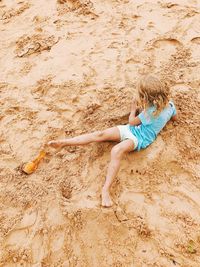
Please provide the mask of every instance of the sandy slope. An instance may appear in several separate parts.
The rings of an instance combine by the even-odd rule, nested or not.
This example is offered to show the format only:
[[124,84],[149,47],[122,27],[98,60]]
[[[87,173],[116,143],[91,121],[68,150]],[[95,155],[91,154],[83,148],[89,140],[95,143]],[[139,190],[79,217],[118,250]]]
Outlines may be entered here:
[[[200,92],[200,2],[196,0],[169,1],[121,0],[94,0],[88,1],[66,0],[0,0],[0,101],[1,105],[0,122],[0,230],[0,266],[5,267],[23,266],[44,267],[91,267],[162,267],[200,267],[200,177],[199,153],[200,138],[199,124]],[[135,91],[135,83],[140,74],[153,72],[170,79],[172,87],[172,94],[180,114],[180,121],[175,126],[171,123],[164,129],[154,144],[144,151],[127,155],[123,161],[119,175],[113,186],[112,195],[116,204],[110,209],[100,208],[100,193],[109,159],[110,150],[113,144],[96,144],[85,147],[70,147],[49,155],[34,174],[29,176],[21,174],[19,166],[34,157],[43,143],[54,138],[70,136],[127,122],[130,100]]]

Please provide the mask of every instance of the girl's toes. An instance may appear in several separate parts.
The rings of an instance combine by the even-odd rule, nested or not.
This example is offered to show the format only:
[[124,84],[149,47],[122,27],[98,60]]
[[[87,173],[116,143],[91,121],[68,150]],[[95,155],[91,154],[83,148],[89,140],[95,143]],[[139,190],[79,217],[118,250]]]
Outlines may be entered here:
[[46,144],[49,146],[53,146],[55,142],[54,141],[50,141]]
[[102,206],[105,207],[110,207],[114,204],[113,203],[108,192],[106,192],[102,191]]
[[53,141],[51,141],[47,143],[49,147],[50,146],[54,148],[56,148],[60,147],[60,146],[59,142]]

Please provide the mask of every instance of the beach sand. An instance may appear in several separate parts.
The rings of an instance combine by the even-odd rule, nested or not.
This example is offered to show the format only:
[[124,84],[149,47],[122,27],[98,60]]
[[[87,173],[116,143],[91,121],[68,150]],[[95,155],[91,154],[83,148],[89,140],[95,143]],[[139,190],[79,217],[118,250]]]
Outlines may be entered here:
[[[199,127],[200,115],[200,4],[198,0],[166,1],[132,0],[56,0],[0,0],[0,9],[0,148],[0,267],[158,267],[200,267],[200,132]],[[179,114],[179,123],[169,122],[153,144],[145,150],[128,154],[122,162],[120,171],[113,185],[111,193],[115,203],[113,207],[108,209],[101,207],[101,191],[110,157],[110,151],[114,144],[108,142],[80,147],[69,147],[59,150],[49,149],[48,155],[33,174],[28,176],[21,172],[21,166],[35,157],[45,142],[127,123],[132,98],[136,93],[136,81],[145,73],[153,73],[169,81],[173,98]]]

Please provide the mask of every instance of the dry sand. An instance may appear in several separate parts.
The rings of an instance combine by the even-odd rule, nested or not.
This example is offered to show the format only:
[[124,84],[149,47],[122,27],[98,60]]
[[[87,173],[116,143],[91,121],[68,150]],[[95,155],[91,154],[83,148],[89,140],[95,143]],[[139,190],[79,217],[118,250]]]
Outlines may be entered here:
[[[200,108],[200,0],[163,1],[137,0],[93,0],[89,1],[77,0],[0,0],[0,101],[1,105],[0,122],[0,249],[0,267],[68,267],[147,267],[200,267],[200,148],[199,112]],[[108,210],[100,207],[100,194],[113,144],[94,144],[83,147],[69,147],[55,153],[51,151],[49,155],[34,174],[27,176],[19,171],[21,164],[35,157],[43,143],[52,139],[75,135],[116,125],[127,122],[131,98],[135,91],[135,84],[140,75],[151,72],[170,79],[173,97],[180,114],[179,124],[169,123],[156,140],[149,148],[138,153],[131,153],[124,158],[119,174],[112,188],[112,196],[116,204]]]

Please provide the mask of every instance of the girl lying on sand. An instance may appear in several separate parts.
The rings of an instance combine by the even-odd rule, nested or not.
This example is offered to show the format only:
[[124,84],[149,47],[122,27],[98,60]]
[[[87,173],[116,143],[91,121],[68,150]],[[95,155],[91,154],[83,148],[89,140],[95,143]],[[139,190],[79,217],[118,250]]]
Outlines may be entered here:
[[48,142],[49,146],[56,148],[67,146],[86,145],[93,142],[113,141],[121,142],[114,146],[111,151],[111,159],[108,168],[105,183],[102,189],[102,206],[107,207],[113,206],[109,191],[112,183],[119,170],[122,157],[125,153],[130,152],[134,150],[138,151],[147,147],[155,140],[158,134],[170,119],[175,120],[177,119],[175,106],[173,102],[169,100],[169,88],[165,85],[157,78],[153,76],[144,76],[138,84],[138,102],[142,108],[142,112],[136,117],[136,112],[138,109],[136,100],[132,101],[131,110],[129,118],[129,124],[125,125],[121,125],[104,130],[82,135],[76,137],[55,141]]

